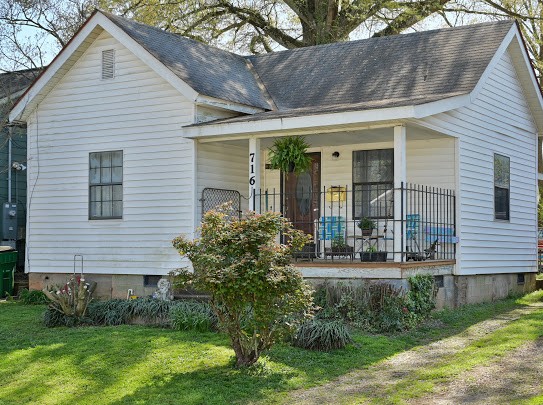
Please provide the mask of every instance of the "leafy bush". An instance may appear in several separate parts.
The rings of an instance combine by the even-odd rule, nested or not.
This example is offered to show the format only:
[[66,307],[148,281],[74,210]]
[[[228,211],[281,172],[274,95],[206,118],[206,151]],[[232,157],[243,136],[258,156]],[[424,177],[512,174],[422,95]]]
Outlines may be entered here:
[[19,293],[19,303],[26,305],[40,305],[49,304],[50,302],[46,295],[42,291],[38,290],[34,290],[22,289]]
[[[249,366],[257,361],[261,353],[271,347],[276,340],[291,332],[297,324],[302,321],[312,307],[310,289],[303,280],[301,273],[290,264],[291,255],[310,240],[308,236],[294,229],[280,214],[268,212],[263,214],[250,213],[242,220],[233,219],[226,214],[232,210],[224,205],[219,211],[209,211],[205,214],[200,230],[201,238],[194,240],[182,236],[174,239],[173,244],[180,254],[189,258],[194,268],[193,272],[183,269],[177,272],[177,285],[184,288],[191,287],[211,294],[210,304],[218,319],[220,328],[228,334],[237,359],[237,366]],[[275,240],[280,233],[287,243],[279,244]]]
[[216,328],[217,323],[217,319],[208,303],[196,302],[183,301],[185,302],[180,302],[171,308],[170,313],[170,322],[173,329],[180,330],[192,330],[202,332],[210,331]]
[[426,318],[435,307],[435,300],[437,292],[433,276],[429,275],[416,275],[409,278],[410,289],[408,293],[408,308],[411,312]]
[[296,334],[293,341],[293,345],[302,348],[312,350],[327,351],[344,348],[349,343],[353,341],[348,330],[343,321],[335,320],[331,321],[325,320],[313,319],[302,324]]
[[337,285],[325,285],[315,294],[315,303],[320,309],[316,316],[320,319],[336,320],[340,319],[348,322],[352,325],[373,332],[394,332],[409,329],[427,317],[435,306],[436,289],[432,275],[419,275],[409,278],[410,289],[407,293],[401,288],[396,288],[388,284],[374,284],[355,286],[338,283]]

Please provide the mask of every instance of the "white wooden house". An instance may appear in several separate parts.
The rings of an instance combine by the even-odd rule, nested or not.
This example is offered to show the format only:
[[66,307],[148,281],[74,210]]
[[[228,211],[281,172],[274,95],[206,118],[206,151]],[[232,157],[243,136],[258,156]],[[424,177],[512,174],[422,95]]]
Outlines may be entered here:
[[[33,288],[61,280],[74,269],[74,255],[84,255],[84,270],[99,282],[101,295],[124,296],[129,288],[140,294],[149,293],[156,278],[184,265],[170,241],[179,234],[193,234],[204,210],[226,200],[235,200],[241,209],[280,210],[299,227],[313,234],[315,241],[301,252],[296,263],[309,279],[387,280],[404,284],[406,276],[419,272],[434,274],[443,285],[441,299],[449,305],[486,300],[533,288],[536,269],[537,136],[543,126],[542,97],[517,25],[510,20],[243,57],[97,10],[14,107],[9,119],[28,124],[28,208],[26,268]],[[286,177],[266,166],[268,150],[277,137],[304,135],[314,159],[313,170],[303,175]],[[363,237],[356,223],[363,217],[372,217],[377,226],[370,239]],[[378,262],[362,262],[360,257],[372,245],[388,253]],[[339,234],[352,249],[352,255],[335,255],[331,243]],[[433,241],[438,241],[437,251],[427,252]]]

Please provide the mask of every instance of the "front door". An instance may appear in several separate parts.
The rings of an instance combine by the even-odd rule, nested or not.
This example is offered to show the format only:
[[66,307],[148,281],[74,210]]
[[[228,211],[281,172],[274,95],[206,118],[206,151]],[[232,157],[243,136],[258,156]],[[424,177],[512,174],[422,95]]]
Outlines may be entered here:
[[315,223],[319,219],[320,205],[320,177],[321,153],[308,153],[312,160],[311,168],[306,172],[297,175],[294,173],[283,173],[284,185],[284,216],[292,222],[294,228],[302,231],[315,237]]

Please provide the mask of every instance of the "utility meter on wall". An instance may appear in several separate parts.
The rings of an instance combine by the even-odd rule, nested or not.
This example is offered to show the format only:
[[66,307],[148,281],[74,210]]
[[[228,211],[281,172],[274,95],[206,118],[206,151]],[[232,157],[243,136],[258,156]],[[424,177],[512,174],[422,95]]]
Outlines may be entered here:
[[17,204],[13,203],[6,202],[3,206],[3,212],[2,237],[3,240],[16,240],[17,236]]

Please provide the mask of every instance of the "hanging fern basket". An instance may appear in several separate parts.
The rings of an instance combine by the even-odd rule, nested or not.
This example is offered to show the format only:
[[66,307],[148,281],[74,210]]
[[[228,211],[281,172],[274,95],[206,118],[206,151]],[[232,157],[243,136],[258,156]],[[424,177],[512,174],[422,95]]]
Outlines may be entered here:
[[271,169],[280,170],[285,173],[293,173],[300,174],[309,170],[311,166],[312,161],[311,157],[307,154],[307,150],[309,147],[303,136],[290,136],[276,139],[269,151]]

